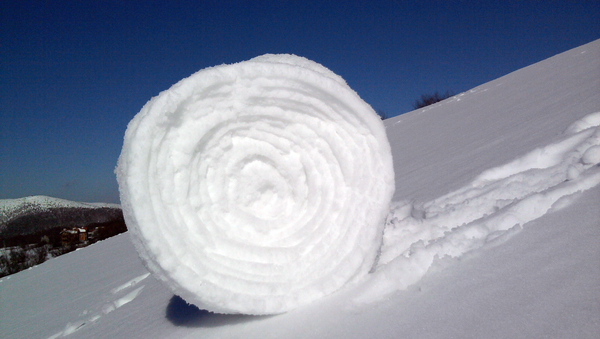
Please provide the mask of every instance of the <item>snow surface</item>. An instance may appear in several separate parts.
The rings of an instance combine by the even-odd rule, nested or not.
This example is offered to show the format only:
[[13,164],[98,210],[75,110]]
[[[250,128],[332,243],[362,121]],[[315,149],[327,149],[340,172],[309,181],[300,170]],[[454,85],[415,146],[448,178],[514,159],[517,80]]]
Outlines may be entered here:
[[[217,315],[191,307],[162,286],[142,265],[126,233],[0,280],[0,336],[4,338],[46,338],[50,337],[91,338],[525,338],[600,338],[600,185],[596,184],[600,168],[596,162],[598,127],[596,116],[600,109],[600,39],[528,67],[437,104],[385,121],[392,148],[396,177],[395,210],[389,215],[381,259],[376,271],[366,279],[311,304],[277,316]],[[398,235],[408,233],[406,240]]]
[[[452,257],[456,258],[483,246],[502,240],[520,230],[524,224],[539,218],[549,212],[557,203],[564,204],[575,194],[600,185],[600,157],[596,157],[596,149],[600,148],[600,120],[596,126],[592,125],[588,128],[573,135],[567,134],[559,141],[536,149],[504,165],[484,171],[468,185],[424,204],[407,201],[398,203],[388,218],[379,266],[373,274],[359,299],[372,303],[398,290],[404,289],[419,280],[429,269],[436,258]],[[589,120],[587,115],[581,120]]]
[[116,171],[126,223],[148,268],[176,294],[202,308],[221,313],[270,314],[285,312],[334,292],[350,281],[364,278],[374,265],[381,243],[384,224],[395,186],[392,157],[384,126],[376,113],[349,88],[343,79],[321,65],[295,55],[264,55],[248,61],[205,69],[181,81],[151,100],[129,124]]

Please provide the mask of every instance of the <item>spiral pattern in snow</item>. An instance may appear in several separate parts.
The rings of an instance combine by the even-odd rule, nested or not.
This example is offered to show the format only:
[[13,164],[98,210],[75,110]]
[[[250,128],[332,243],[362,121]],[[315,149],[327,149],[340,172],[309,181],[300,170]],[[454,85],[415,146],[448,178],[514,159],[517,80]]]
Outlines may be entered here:
[[178,295],[201,308],[220,313],[271,314],[284,312],[334,292],[350,281],[364,277],[373,265],[381,243],[384,221],[395,186],[391,152],[383,124],[373,110],[338,76],[318,63],[292,55],[265,55],[244,62],[204,69],[181,81],[148,102],[129,124],[116,171],[125,219],[141,257],[149,269]]

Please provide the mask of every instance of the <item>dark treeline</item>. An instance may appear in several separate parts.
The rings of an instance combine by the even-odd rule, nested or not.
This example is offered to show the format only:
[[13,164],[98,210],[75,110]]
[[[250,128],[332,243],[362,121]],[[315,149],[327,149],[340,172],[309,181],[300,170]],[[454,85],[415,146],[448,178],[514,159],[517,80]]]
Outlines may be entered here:
[[42,263],[50,258],[59,256],[64,254],[127,231],[122,215],[115,219],[105,222],[89,224],[85,226],[86,232],[85,240],[82,241],[69,239],[67,242],[60,233],[66,228],[60,227],[47,229],[25,235],[17,235],[1,239],[0,246],[0,277],[16,273],[20,271]]

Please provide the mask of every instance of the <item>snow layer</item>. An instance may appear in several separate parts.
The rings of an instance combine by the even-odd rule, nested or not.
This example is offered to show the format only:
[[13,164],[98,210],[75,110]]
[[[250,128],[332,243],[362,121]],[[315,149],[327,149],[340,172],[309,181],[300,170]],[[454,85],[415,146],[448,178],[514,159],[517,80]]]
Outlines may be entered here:
[[332,293],[351,281],[364,278],[373,265],[380,246],[385,218],[395,186],[391,152],[383,124],[371,107],[349,88],[343,79],[319,64],[294,55],[264,55],[245,62],[205,69],[181,81],[149,102],[129,124],[116,171],[125,218],[141,256],[148,267],[178,295],[202,308],[222,313],[270,314],[284,312]]

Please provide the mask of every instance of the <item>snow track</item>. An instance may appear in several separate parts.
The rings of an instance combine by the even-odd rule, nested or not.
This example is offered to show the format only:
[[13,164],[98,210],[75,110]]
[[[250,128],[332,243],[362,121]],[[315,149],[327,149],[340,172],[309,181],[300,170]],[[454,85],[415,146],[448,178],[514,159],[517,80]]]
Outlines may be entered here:
[[100,304],[95,305],[92,309],[82,311],[79,318],[72,320],[66,324],[63,330],[47,338],[49,339],[54,339],[66,337],[71,335],[88,325],[95,323],[104,316],[112,312],[133,301],[140,294],[146,285],[136,286],[148,277],[151,273],[145,273],[110,291],[110,294],[104,297],[105,302]]
[[553,209],[561,208],[569,204],[576,194],[600,184],[600,121],[598,113],[592,113],[572,124],[557,142],[534,150],[505,165],[486,170],[465,187],[426,203],[406,202],[397,202],[388,219],[378,266],[371,279],[367,282],[368,286],[355,301],[360,302],[374,302],[397,290],[403,289],[419,280],[428,270],[436,258],[459,257],[470,251],[505,239],[518,230],[526,223],[541,217]]

